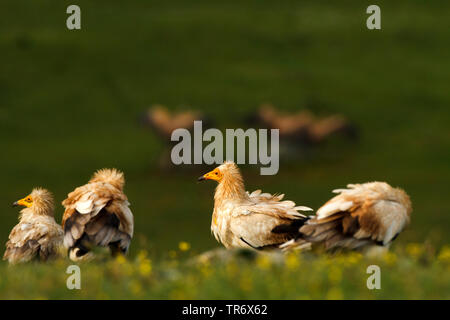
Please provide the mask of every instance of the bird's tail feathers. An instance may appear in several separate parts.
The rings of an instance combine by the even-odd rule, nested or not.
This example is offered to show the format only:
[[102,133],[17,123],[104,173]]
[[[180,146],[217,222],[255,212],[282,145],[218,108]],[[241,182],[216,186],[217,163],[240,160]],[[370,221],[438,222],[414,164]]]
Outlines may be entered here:
[[279,247],[283,252],[295,250],[293,251],[296,251],[311,250],[311,243],[303,239],[298,238],[300,239],[292,239],[280,245]]

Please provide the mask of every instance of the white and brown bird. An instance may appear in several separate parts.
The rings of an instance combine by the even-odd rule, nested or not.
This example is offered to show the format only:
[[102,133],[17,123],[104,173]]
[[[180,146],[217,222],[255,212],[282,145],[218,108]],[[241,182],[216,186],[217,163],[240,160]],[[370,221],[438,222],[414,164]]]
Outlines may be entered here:
[[[349,184],[346,189],[339,189],[332,191],[339,194],[318,209],[315,216],[310,217],[300,229],[303,239],[309,242],[323,244],[327,250],[344,249],[369,249],[378,246],[388,248],[392,242],[409,223],[412,207],[409,196],[401,189],[392,187],[384,182],[372,182],[361,184]],[[284,244],[285,249],[295,245],[295,240]]]
[[24,206],[20,215],[19,222],[12,230],[9,237],[3,259],[8,261],[13,264],[23,262],[27,262],[33,260],[46,261],[57,256],[63,240],[63,231],[60,225],[55,222],[54,215],[54,202],[52,194],[45,189],[39,188],[35,188],[28,196],[15,202],[13,206]]
[[218,182],[214,198],[214,210],[212,216],[211,230],[217,241],[223,244],[227,249],[236,248],[268,249],[275,248],[289,240],[297,237],[299,229],[304,222],[306,217],[298,211],[311,211],[309,207],[298,206],[292,201],[287,200],[282,201],[284,195],[272,195],[268,193],[263,193],[259,190],[249,193],[245,191],[243,179],[237,166],[234,162],[228,161],[211,171],[200,177],[199,180],[214,180]]
[[69,193],[67,198],[62,203],[65,208],[63,219],[64,239],[64,245],[68,248],[70,260],[82,260],[87,257],[92,248],[96,246],[103,247],[109,247],[113,255],[120,253],[127,253],[133,234],[134,222],[133,215],[129,207],[130,203],[123,191],[125,181],[123,173],[115,169],[103,169],[96,172],[87,184],[77,188],[73,192]]

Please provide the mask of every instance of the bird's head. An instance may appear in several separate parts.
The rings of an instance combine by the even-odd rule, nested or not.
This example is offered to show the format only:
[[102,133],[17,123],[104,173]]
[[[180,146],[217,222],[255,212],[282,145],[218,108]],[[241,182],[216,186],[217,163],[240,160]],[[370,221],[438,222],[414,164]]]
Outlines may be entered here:
[[230,161],[226,161],[226,162],[209,172],[198,178],[199,181],[210,180],[216,180],[219,184],[216,190],[215,199],[240,198],[246,198],[247,196],[245,190],[243,179],[238,167],[234,162]]
[[233,177],[237,179],[241,180],[241,175],[239,171],[239,169],[235,163],[231,161],[226,161],[221,165],[217,167],[213,170],[205,174],[198,178],[198,181],[210,180],[214,180],[220,183],[224,178],[229,177]]
[[91,183],[94,182],[104,182],[108,183],[112,185],[120,190],[122,190],[125,183],[125,181],[124,174],[120,171],[116,169],[103,169],[96,171],[92,177],[89,182]]
[[31,210],[32,213],[42,215],[46,215],[53,216],[54,205],[54,201],[53,196],[48,190],[41,188],[34,188],[30,194],[23,198],[13,203],[13,206],[23,206],[27,209]]

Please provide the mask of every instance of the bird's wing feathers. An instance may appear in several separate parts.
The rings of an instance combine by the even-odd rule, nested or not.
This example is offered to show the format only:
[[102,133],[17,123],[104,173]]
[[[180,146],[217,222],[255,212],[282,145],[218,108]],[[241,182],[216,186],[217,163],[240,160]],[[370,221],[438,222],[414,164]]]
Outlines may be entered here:
[[407,206],[397,195],[397,191],[385,183],[375,182],[362,184],[349,184],[347,189],[340,189],[334,190],[337,195],[316,211],[317,215],[308,221],[300,230],[310,241],[326,241],[327,247],[344,246],[353,248],[365,244],[370,240],[386,245],[391,242],[396,235],[401,232],[409,221],[409,216]]
[[264,193],[259,189],[252,192],[253,193],[246,192],[252,202],[258,203],[259,202],[276,202],[280,201],[284,198],[284,194],[275,194],[273,195],[269,193]]
[[268,193],[261,193],[261,190],[257,190],[249,194],[248,191],[250,201],[248,205],[244,205],[235,209],[233,214],[248,214],[249,212],[261,214],[286,219],[293,219],[301,217],[306,217],[302,214],[298,211],[312,211],[312,209],[308,207],[304,206],[296,206],[295,202],[288,200],[282,201],[284,194],[276,195],[272,195]]
[[6,250],[4,258],[12,262],[27,261],[31,260],[39,254],[41,259],[45,260],[56,253],[57,247],[61,244],[63,233],[62,228],[50,217],[41,216],[29,221],[18,223],[12,230],[9,236],[9,239],[6,245]]
[[254,249],[260,249],[267,247],[277,246],[290,239],[286,234],[274,233],[271,231],[283,221],[275,217],[262,214],[252,214],[250,215],[242,215],[230,220],[230,229],[233,234],[243,242]]
[[75,207],[76,211],[82,214],[89,214],[93,216],[97,215],[106,205],[111,199],[109,195],[104,196],[100,197],[95,191],[91,191],[84,194],[80,200],[75,203]]
[[385,245],[389,243],[396,235],[402,231],[408,222],[407,212],[406,208],[402,205],[400,203],[388,200],[381,199],[365,205],[364,205],[358,210],[357,210],[351,215],[357,218],[360,228],[353,236],[358,239],[365,238],[370,238],[375,241],[381,242]]
[[127,200],[123,201],[112,202],[110,206],[108,206],[108,211],[113,214],[117,216],[120,222],[119,226],[119,230],[127,234],[132,238],[134,231],[134,220],[133,215],[129,207],[131,205]]
[[94,183],[89,183],[83,186],[76,188],[73,192],[69,193],[68,198],[63,201],[62,203],[66,210],[63,220],[67,219],[66,215],[73,211],[76,211],[81,214],[87,214],[94,216],[111,201],[127,201],[126,196],[120,191],[109,183],[96,182]]
[[330,201],[320,208],[316,213],[318,219],[323,219],[330,216],[340,212],[344,212],[347,211],[352,208],[355,204],[354,202],[350,200],[346,200],[345,198],[340,198],[338,199],[334,198]]
[[133,234],[133,216],[129,208],[129,203],[124,193],[108,183],[100,182],[89,183],[74,190],[63,203],[66,209],[63,218],[63,224],[65,233],[64,242],[67,247],[72,247],[76,241],[86,233],[94,244],[104,246],[111,242],[119,241],[123,240],[123,247],[128,247],[129,241]]
[[294,234],[298,234],[299,224],[305,220],[305,216],[298,211],[309,211],[313,209],[302,206],[296,206],[295,202],[289,200],[281,201],[285,195],[272,195],[268,193],[262,193],[259,189],[249,194],[250,201],[233,208],[230,226],[231,231],[235,236],[248,245],[254,248],[260,248],[277,246],[293,238]]

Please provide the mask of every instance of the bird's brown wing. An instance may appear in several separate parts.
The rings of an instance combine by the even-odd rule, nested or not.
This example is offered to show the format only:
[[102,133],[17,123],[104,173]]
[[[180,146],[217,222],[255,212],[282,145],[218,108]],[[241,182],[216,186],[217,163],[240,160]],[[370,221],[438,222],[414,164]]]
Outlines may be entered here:
[[35,258],[44,261],[56,255],[59,247],[62,243],[63,232],[61,227],[49,217],[38,217],[34,220],[20,223],[14,227],[10,234],[8,242],[6,244],[6,250],[3,259],[13,263],[30,261]]
[[107,246],[113,243],[117,243],[122,251],[126,252],[133,235],[133,216],[129,208],[129,203],[126,196],[119,190],[110,184],[101,182],[90,183],[76,189],[63,202],[65,209],[63,220],[64,236],[64,243],[66,247],[70,248],[74,246],[78,241],[82,241],[89,245]]

